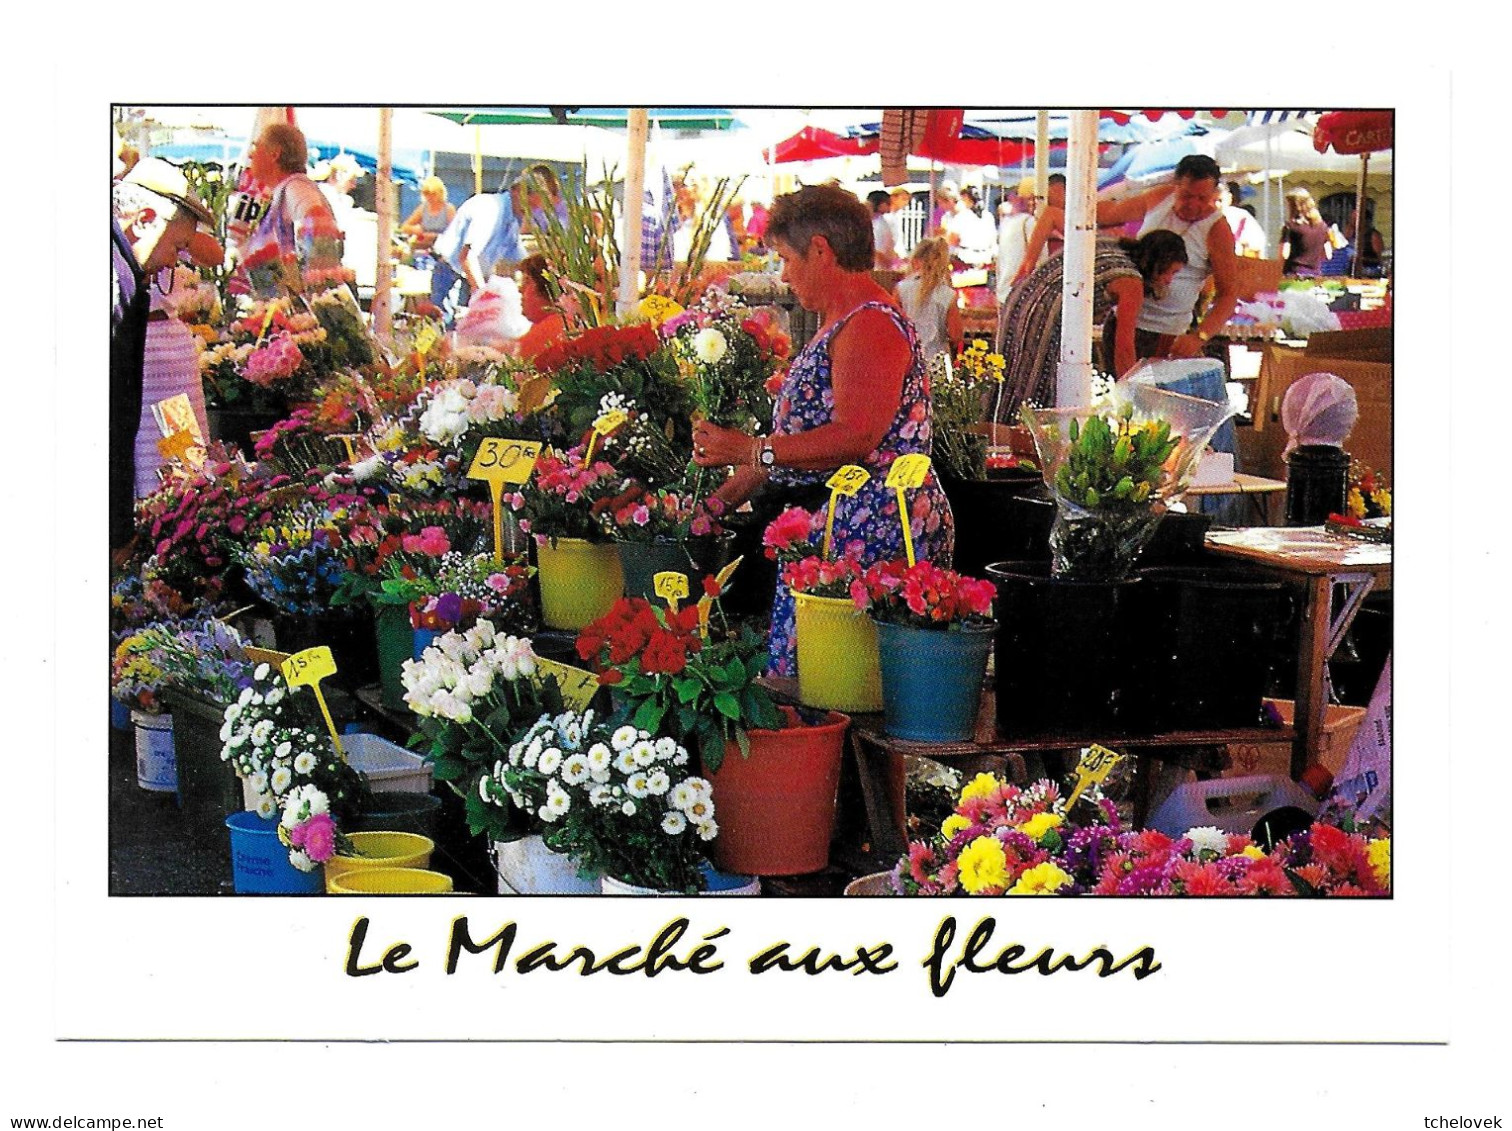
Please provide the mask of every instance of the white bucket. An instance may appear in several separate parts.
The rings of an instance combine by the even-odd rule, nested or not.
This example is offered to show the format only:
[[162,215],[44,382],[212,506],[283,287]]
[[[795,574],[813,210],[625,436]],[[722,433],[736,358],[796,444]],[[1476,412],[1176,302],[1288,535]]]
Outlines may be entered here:
[[547,894],[600,894],[599,879],[585,880],[578,876],[575,863],[568,857],[550,850],[538,834],[506,842],[492,841],[491,850],[498,877],[498,894],[542,895]]
[[171,716],[167,714],[154,714],[133,710],[130,715],[135,728],[137,781],[140,787],[153,792],[176,792],[178,785]]

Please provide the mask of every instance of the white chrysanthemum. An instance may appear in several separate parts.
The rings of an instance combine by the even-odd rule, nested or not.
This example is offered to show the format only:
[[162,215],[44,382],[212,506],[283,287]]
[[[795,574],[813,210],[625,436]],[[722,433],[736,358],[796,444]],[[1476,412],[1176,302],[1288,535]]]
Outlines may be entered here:
[[634,798],[646,798],[650,793],[648,774],[638,772],[630,775],[625,786],[626,791]]
[[653,765],[657,758],[657,754],[655,744],[647,738],[642,738],[631,750],[635,766],[643,768]]
[[712,819],[697,825],[697,832],[700,839],[707,842],[714,839],[718,834],[718,826]]
[[547,776],[554,774],[561,765],[563,757],[562,751],[554,747],[549,747],[541,753],[536,765],[537,772]]
[[609,747],[601,742],[593,744],[588,750],[586,755],[590,769],[594,771],[606,770],[611,763],[613,755]]
[[278,805],[276,800],[271,794],[261,793],[256,798],[255,807],[257,814],[264,819],[270,819],[278,813]]
[[219,737],[223,745],[229,741],[233,732],[232,722],[228,721],[222,725],[219,733]]
[[694,792],[702,798],[707,799],[712,796],[712,785],[708,780],[703,778],[694,776],[685,779]]
[[278,758],[288,758],[292,751],[292,744],[286,739],[275,747],[274,756]]
[[688,752],[684,747],[679,746],[672,759],[673,765],[677,767],[686,766],[691,758]]
[[1211,826],[1205,826],[1189,829],[1185,836],[1192,842],[1194,853],[1210,852],[1219,855],[1226,853],[1228,845],[1228,835],[1221,829]]
[[227,706],[224,715],[225,720],[228,724],[237,721],[240,717],[243,711],[243,704],[240,700]]
[[[254,670],[253,676],[255,680],[260,682],[267,679],[271,671],[270,665],[262,661]],[[249,688],[244,691],[244,695],[251,694],[251,689]]]
[[663,770],[659,768],[650,773],[646,778],[646,787],[649,793],[655,795],[663,795],[671,786],[670,776]]
[[262,795],[268,792],[268,776],[265,772],[257,771],[250,775],[248,779],[248,785],[254,794]]
[[655,741],[655,751],[658,758],[665,761],[675,757],[680,745],[673,739],[669,737],[661,737]]
[[313,771],[318,763],[317,757],[311,751],[304,751],[295,757],[293,764],[294,771],[301,775],[308,775]]
[[565,815],[569,811],[571,804],[570,795],[554,780],[548,783],[548,789],[545,808],[550,815],[546,819],[555,820]]
[[303,872],[313,872],[317,865],[303,849],[291,848],[289,852],[290,863],[297,869]]
[[696,803],[700,800],[698,793],[694,790],[688,781],[684,780],[676,785],[672,790],[669,800],[676,809],[686,812]]
[[621,806],[621,811],[625,817],[633,817],[637,811],[637,807],[634,800],[626,799]]
[[258,722],[252,729],[252,741],[254,746],[264,746],[273,733],[274,727],[272,720],[265,719]]
[[717,364],[728,352],[728,344],[723,334],[717,329],[710,327],[701,330],[694,336],[692,344],[695,355],[699,361],[709,365]]
[[274,794],[281,795],[286,792],[292,782],[292,772],[286,767],[280,767],[271,774],[270,784]]
[[713,813],[713,805],[711,801],[698,796],[691,804],[685,807],[684,811],[692,822],[701,824],[712,819]]
[[614,757],[613,766],[620,774],[628,775],[634,772],[638,767],[633,748],[619,751]]
[[560,741],[564,747],[570,750],[575,750],[581,745],[583,737],[583,729],[581,720],[573,716],[563,725],[559,726]]
[[589,793],[589,801],[592,806],[601,808],[610,806],[616,803],[612,790],[608,785],[600,784],[594,786]]
[[611,737],[610,744],[616,753],[630,750],[640,738],[640,734],[634,726],[625,725],[617,729]]
[[576,752],[564,758],[561,769],[561,775],[564,782],[570,786],[577,786],[588,780],[590,773],[590,768],[587,757],[582,752]]
[[662,819],[661,826],[662,830],[669,835],[675,836],[681,834],[687,828],[687,820],[683,813],[673,810],[667,812]]
[[265,705],[275,706],[282,701],[285,695],[285,690],[281,687],[275,687],[266,694],[264,698]]

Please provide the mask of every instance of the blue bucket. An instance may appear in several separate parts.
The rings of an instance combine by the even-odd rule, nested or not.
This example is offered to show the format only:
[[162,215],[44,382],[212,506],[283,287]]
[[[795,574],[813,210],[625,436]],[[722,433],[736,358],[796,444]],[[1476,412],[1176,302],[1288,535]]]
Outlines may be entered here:
[[130,713],[130,708],[124,703],[112,697],[110,701],[110,725],[113,730],[129,732],[133,729]]
[[721,871],[706,862],[701,867],[704,883],[704,896],[758,896],[761,892],[760,878],[755,876]]
[[445,634],[443,630],[416,628],[413,631],[413,658],[418,661],[423,658],[423,654],[440,636]]
[[957,742],[969,740],[975,729],[987,659],[993,648],[995,626],[974,627],[958,631],[941,631],[877,622],[885,734],[906,740],[928,742]]
[[305,873],[294,867],[289,861],[288,850],[280,841],[277,834],[278,820],[258,816],[255,812],[245,811],[231,814],[224,820],[230,834],[234,887],[237,894],[313,894],[324,890],[324,879],[320,869]]

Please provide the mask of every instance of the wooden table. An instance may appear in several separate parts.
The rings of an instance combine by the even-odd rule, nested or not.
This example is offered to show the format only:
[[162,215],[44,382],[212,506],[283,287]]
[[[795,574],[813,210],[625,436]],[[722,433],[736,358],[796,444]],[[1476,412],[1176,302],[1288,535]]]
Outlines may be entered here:
[[1188,487],[1183,496],[1203,497],[1208,496],[1237,495],[1250,497],[1262,524],[1270,523],[1269,496],[1286,491],[1286,481],[1239,473],[1235,473],[1230,483]]
[[[1296,686],[1295,736],[1291,766],[1292,778],[1299,778],[1308,764],[1319,759],[1322,750],[1328,696],[1327,661],[1339,645],[1369,591],[1392,587],[1392,545],[1328,534],[1322,527],[1262,527],[1209,533],[1206,540],[1208,550],[1280,576],[1300,589],[1304,598],[1299,637]],[[1334,598],[1336,586],[1342,593],[1336,610]]]
[[[1204,756],[1231,743],[1284,741],[1293,736],[1291,729],[1268,727],[1133,734],[1110,733],[1007,735],[998,732],[994,689],[990,676],[981,698],[976,726],[969,741],[943,743],[910,741],[886,736],[881,713],[854,714],[846,740],[857,772],[873,864],[890,867],[907,849],[904,797],[904,767],[907,756],[924,757],[971,772],[990,767],[1021,786],[1043,776],[1058,777],[1068,768],[1062,756],[1073,755],[1094,742],[1135,757],[1132,800],[1134,825],[1142,826],[1148,814],[1153,773],[1147,759],[1163,759],[1198,750],[1198,769],[1220,769],[1221,758]],[[797,680],[767,677],[762,682],[779,699],[797,702]]]

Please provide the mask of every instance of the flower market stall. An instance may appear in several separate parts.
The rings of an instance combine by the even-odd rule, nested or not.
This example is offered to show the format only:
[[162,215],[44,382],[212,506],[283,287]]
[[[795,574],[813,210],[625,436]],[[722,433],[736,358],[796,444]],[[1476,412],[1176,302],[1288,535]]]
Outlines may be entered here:
[[[507,277],[450,331],[432,319],[365,314],[318,240],[246,259],[251,294],[235,296],[209,267],[173,312],[195,338],[208,430],[164,426],[157,485],[136,502],[134,538],[111,587],[112,699],[124,709],[112,748],[131,765],[115,817],[134,826],[133,853],[168,845],[184,876],[145,875],[122,856],[111,881],[122,892],[794,895],[1376,896],[1390,894],[1390,811],[1328,788],[1326,664],[1372,584],[1390,580],[1385,481],[1362,469],[1307,560],[1251,531],[1215,531],[1180,505],[1229,406],[1136,381],[1090,391],[1090,310],[1068,321],[1061,408],[1026,408],[1016,426],[986,425],[1004,366],[979,340],[935,364],[904,421],[933,446],[880,464],[825,466],[823,489],[770,515],[724,501],[727,472],[696,460],[695,430],[713,426],[755,438],[753,467],[791,385],[795,327],[764,256],[727,279],[704,272],[701,258],[737,187],[722,181],[696,217],[691,262],[651,271],[618,239],[625,213],[607,174],[533,229],[563,334],[525,357],[518,333],[471,334],[488,302],[514,303],[521,285]],[[1090,246],[1096,112],[1074,127],[1073,260]],[[882,493],[903,552],[874,561],[835,522]],[[955,514],[954,562],[934,561],[918,547],[924,485],[937,482]],[[795,603],[797,677],[772,673],[769,613],[775,589]],[[1290,686],[1287,651],[1299,631],[1304,664]],[[1286,597],[1293,581],[1307,589],[1305,613]],[[1265,749],[1265,764],[1241,763],[1235,751]]]

